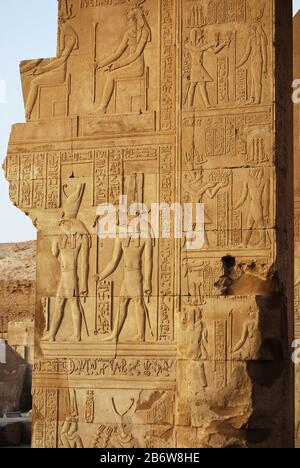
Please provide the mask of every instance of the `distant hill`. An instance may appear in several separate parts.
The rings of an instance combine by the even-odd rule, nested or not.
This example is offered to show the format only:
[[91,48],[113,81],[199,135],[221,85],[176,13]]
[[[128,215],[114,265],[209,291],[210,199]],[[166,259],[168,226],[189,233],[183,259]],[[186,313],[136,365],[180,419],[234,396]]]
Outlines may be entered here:
[[0,244],[0,320],[2,317],[2,324],[5,320],[14,321],[20,321],[34,317],[35,307],[35,285],[36,263],[36,241],[25,242],[14,244]]

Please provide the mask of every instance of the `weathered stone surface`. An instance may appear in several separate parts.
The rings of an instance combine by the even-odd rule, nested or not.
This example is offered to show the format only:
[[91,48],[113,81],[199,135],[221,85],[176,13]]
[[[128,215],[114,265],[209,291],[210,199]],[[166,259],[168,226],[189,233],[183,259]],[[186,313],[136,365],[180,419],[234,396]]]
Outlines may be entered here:
[[[291,2],[284,0],[197,0],[137,0],[97,2],[60,0],[59,9],[58,53],[56,58],[21,62],[21,71],[27,123],[13,126],[5,167],[12,201],[32,218],[39,231],[37,250],[36,338],[33,401],[33,447],[93,448],[290,446],[292,442],[292,393],[287,342],[292,336],[293,269],[292,228],[292,109],[289,89],[292,75],[291,46]],[[127,195],[129,203],[144,203],[152,213],[152,203],[205,203],[205,246],[190,250],[188,236],[163,238],[161,225],[158,238],[143,238],[140,225],[125,238],[99,239],[99,203],[118,204],[120,195]],[[118,228],[123,226],[120,212]]]

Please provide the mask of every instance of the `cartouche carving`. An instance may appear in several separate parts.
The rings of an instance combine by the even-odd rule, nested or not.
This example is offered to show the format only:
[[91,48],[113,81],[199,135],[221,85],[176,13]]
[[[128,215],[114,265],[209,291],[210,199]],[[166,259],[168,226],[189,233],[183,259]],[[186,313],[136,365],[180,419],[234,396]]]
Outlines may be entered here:
[[95,404],[94,395],[94,391],[92,390],[88,390],[86,394],[85,411],[85,422],[89,423],[93,423],[94,422]]
[[41,300],[45,322],[45,331],[48,332],[50,327],[50,298],[46,297],[45,297],[41,299]]

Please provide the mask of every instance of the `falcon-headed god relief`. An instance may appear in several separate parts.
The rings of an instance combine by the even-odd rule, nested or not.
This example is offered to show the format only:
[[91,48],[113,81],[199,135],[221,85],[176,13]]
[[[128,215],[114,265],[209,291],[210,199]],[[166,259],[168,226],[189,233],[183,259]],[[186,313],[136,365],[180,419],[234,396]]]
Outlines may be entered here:
[[84,185],[79,185],[76,189],[69,197],[66,202],[64,212],[64,217],[58,222],[62,233],[53,243],[52,252],[59,262],[61,275],[56,298],[54,315],[51,322],[50,331],[43,338],[44,341],[55,341],[58,332],[62,322],[66,304],[69,303],[72,312],[73,328],[73,339],[76,341],[81,341],[82,318],[85,320],[83,308],[80,301],[80,297],[87,297],[88,291],[89,256],[91,245],[91,237],[84,223],[76,218],[78,213],[82,198],[84,189]]

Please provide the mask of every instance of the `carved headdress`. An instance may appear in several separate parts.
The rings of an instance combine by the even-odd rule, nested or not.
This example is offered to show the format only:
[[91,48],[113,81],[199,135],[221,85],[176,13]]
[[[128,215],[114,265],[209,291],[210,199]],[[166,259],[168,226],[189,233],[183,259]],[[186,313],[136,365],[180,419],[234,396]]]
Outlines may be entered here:
[[143,24],[142,23],[142,28],[143,28],[147,29],[148,35],[148,42],[151,42],[152,38],[151,30],[149,26],[148,22],[146,18],[146,15],[142,7],[142,5],[147,0],[127,0],[127,2],[130,6],[130,8],[127,12],[128,17],[131,18],[137,15],[139,15]]
[[77,15],[73,13],[73,4],[69,4],[68,1],[69,0],[59,0],[59,17],[60,21],[65,22],[70,19],[74,18]]
[[134,8],[138,8],[144,3],[145,3],[146,0],[127,0],[127,3]]
[[262,19],[264,15],[265,8],[265,4],[264,2],[260,2],[255,8],[251,9],[251,17],[253,21],[258,21]]
[[67,186],[64,186],[64,192],[67,198],[64,204],[63,216],[61,217],[69,219],[73,219],[77,217],[82,200],[82,197],[84,192],[85,184],[78,184],[74,192],[73,192],[68,196],[65,191],[65,190]]

